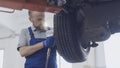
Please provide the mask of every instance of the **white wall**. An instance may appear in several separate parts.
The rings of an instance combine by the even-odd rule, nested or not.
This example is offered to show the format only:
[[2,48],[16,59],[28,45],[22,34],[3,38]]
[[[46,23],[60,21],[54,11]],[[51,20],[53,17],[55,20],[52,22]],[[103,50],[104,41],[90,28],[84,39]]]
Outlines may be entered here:
[[120,33],[119,33],[112,35],[111,38],[110,38],[106,41],[104,43],[105,50],[106,64],[107,67],[105,68],[120,68]]
[[23,65],[24,61],[23,63],[24,59],[25,58],[21,58],[17,50],[16,49],[17,47],[18,37],[14,38],[12,38],[0,40],[0,48],[4,49],[4,55],[3,64],[3,68],[24,68]]
[[105,52],[103,43],[99,43],[99,45],[95,50],[95,57],[96,65],[95,63],[96,67],[97,68],[106,68],[106,63],[105,56]]
[[3,68],[3,59],[4,55],[3,57],[4,51],[3,49],[0,49],[0,68]]

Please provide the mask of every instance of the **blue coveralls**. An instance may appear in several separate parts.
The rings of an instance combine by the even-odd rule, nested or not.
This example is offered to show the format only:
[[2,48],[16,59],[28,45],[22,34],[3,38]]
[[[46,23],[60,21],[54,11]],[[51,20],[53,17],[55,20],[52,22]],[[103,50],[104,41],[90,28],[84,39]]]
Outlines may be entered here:
[[[44,48],[31,55],[26,57],[25,68],[45,68],[46,59],[47,53],[47,49],[49,48]],[[48,68],[57,68],[56,59],[56,46],[52,48],[51,47],[51,52],[48,63]],[[30,36],[31,36],[30,45],[33,45],[39,42],[41,42],[47,39],[45,38],[36,38],[34,37],[34,33],[32,31],[31,27],[28,28],[29,32]]]

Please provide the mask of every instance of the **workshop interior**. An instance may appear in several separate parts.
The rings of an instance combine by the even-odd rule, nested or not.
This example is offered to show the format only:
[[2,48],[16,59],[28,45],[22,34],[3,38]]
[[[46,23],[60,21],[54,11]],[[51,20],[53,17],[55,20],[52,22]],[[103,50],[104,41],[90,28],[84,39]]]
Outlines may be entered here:
[[0,68],[24,68],[25,58],[20,56],[19,52],[17,50],[18,38],[19,40],[20,33],[22,29],[28,27],[32,25],[29,20],[28,15],[28,11],[30,10],[34,11],[45,12],[45,26],[48,26],[54,28],[54,34],[56,42],[57,48],[57,62],[58,68],[119,68],[120,54],[119,55],[120,47],[120,41],[119,43],[120,37],[120,7],[120,0],[0,0]]

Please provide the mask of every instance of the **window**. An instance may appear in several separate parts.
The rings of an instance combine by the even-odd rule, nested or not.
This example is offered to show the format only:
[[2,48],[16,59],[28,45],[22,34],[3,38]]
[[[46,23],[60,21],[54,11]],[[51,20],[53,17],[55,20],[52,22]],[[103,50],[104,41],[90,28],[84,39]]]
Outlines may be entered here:
[[3,68],[3,58],[4,50],[0,50],[0,68]]
[[110,37],[112,38],[110,38],[106,41],[104,43],[105,51],[105,55],[106,59],[105,57],[106,61],[106,68],[120,68],[120,62],[119,64],[120,60],[120,33],[116,34],[115,34]]

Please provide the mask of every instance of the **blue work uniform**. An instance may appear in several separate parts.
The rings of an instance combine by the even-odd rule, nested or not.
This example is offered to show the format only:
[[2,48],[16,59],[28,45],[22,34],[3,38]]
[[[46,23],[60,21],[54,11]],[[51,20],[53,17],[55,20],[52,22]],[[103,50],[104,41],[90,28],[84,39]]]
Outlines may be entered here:
[[[44,48],[40,50],[31,55],[26,57],[25,68],[45,68],[46,59],[47,55],[47,52],[48,48]],[[56,46],[52,48],[51,47],[51,51],[50,56],[48,62],[48,68],[57,68],[56,59]],[[30,26],[29,29],[28,27],[29,33],[31,38],[29,42],[30,42],[30,46],[34,45],[35,44],[43,41],[47,39],[45,38],[36,38],[35,39],[34,34]]]

